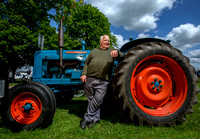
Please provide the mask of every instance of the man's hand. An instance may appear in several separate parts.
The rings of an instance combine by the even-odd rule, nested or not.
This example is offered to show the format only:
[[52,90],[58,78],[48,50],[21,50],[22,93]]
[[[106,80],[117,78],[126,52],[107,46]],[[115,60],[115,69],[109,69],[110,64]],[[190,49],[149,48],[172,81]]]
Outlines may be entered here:
[[113,50],[112,52],[111,50],[111,56],[113,57],[117,57],[118,55],[118,51],[117,50]]
[[80,79],[84,84],[86,81],[86,75],[82,75],[80,78]]

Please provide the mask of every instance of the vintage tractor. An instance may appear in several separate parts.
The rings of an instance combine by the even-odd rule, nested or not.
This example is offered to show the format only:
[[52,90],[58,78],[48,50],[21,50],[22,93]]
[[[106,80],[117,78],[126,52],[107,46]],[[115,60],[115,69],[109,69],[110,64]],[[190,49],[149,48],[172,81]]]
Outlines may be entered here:
[[[124,59],[118,62],[114,71],[112,83],[113,85],[113,95],[121,105],[123,109],[133,121],[137,121],[141,125],[174,125],[185,121],[186,115],[193,112],[192,106],[197,103],[196,95],[199,91],[198,87],[196,86],[197,80],[194,67],[190,65],[189,59],[183,55],[181,51],[171,46],[169,42],[160,39],[150,38],[144,38],[131,41],[127,43],[119,50],[125,54]],[[62,50],[64,44],[63,39],[62,27],[61,25],[60,36],[60,50],[42,50],[35,53],[33,76],[33,81],[28,82],[24,82],[14,87],[5,93],[5,98],[2,105],[2,119],[7,125],[13,129],[33,129],[42,126],[46,126],[50,124],[54,115],[56,107],[56,101],[54,93],[62,93],[66,95],[68,99],[71,99],[74,91],[78,91],[83,89],[83,85],[79,79],[86,59],[91,50],[85,50],[85,43],[82,42],[83,50]]]

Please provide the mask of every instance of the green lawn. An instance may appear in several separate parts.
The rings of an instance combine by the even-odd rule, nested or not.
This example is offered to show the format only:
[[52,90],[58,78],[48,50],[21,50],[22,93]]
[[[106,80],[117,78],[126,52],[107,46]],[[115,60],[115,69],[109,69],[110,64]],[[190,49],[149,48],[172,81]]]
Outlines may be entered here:
[[[59,106],[57,107],[53,122],[48,128],[42,129],[37,129],[33,131],[22,131],[14,133],[2,125],[2,122],[0,118],[0,138],[46,138],[104,138],[200,138],[200,102],[193,107],[194,113],[186,117],[187,121],[181,124],[174,127],[150,127],[146,126],[142,127],[133,124],[128,121],[122,112],[116,112],[111,115],[103,116],[100,124],[90,129],[82,130],[79,127],[79,123],[86,109],[87,101],[85,97],[79,98],[74,98],[70,104]],[[200,94],[197,95],[198,100],[200,100]],[[200,89],[200,81],[198,85]]]

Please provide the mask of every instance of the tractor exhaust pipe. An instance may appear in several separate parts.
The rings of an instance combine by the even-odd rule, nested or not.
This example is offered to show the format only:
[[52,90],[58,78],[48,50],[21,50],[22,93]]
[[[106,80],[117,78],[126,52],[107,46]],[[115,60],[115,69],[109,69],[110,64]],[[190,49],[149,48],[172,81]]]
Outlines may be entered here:
[[64,67],[63,64],[63,54],[64,40],[64,30],[62,26],[62,18],[60,21],[59,35],[59,41],[60,55],[60,67],[63,68]]

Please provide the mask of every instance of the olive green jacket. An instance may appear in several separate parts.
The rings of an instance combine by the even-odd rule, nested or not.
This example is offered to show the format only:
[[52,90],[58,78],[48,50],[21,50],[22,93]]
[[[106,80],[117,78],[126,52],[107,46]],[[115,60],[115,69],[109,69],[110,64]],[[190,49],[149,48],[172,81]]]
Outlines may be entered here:
[[[116,49],[110,48],[106,49],[106,50],[99,48],[94,48],[90,53],[87,58],[85,62],[85,64],[83,70],[82,75],[85,75],[89,77],[99,78],[100,79],[109,81],[112,74],[112,70],[115,57],[114,59],[111,55],[111,51]],[[118,57],[116,58],[121,58],[125,55],[122,52],[118,51]]]

